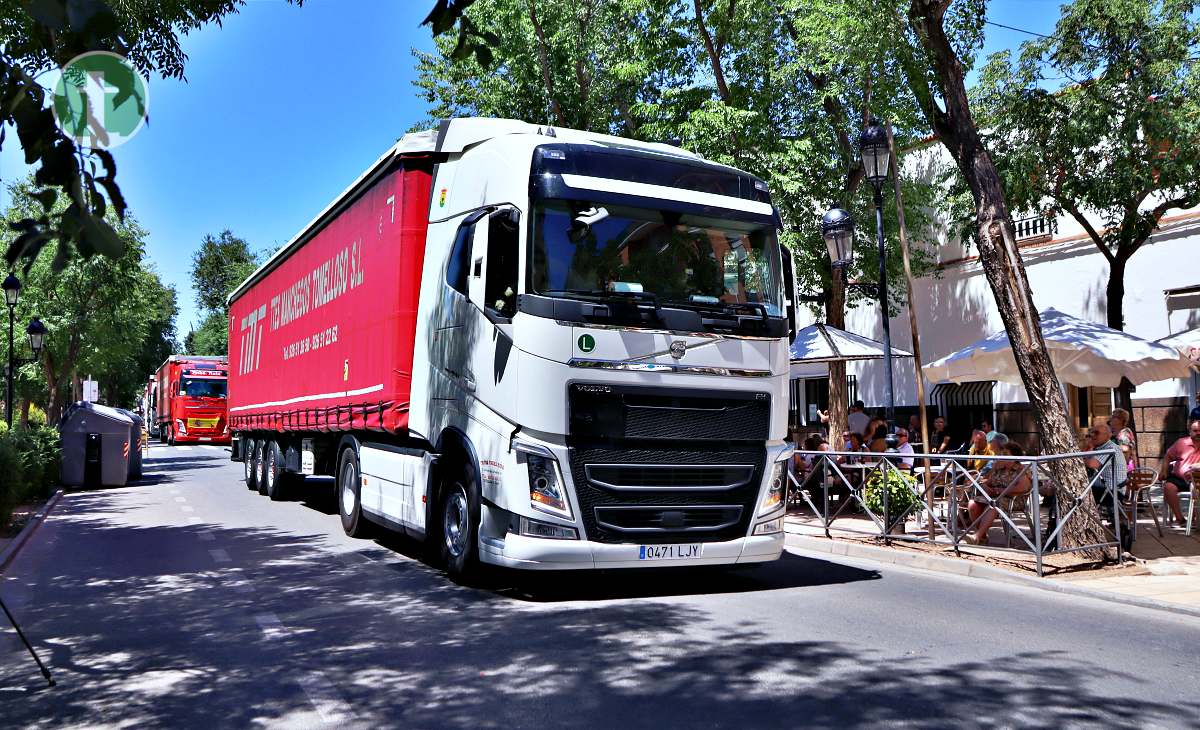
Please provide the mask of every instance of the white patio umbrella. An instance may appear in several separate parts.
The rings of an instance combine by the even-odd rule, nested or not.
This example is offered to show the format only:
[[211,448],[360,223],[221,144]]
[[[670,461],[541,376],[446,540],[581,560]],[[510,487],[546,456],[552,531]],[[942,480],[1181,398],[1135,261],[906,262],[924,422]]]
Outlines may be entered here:
[[[1060,380],[1079,387],[1118,387],[1124,377],[1134,384],[1188,376],[1188,362],[1177,350],[1048,308],[1040,313],[1042,334]],[[1006,331],[1002,330],[922,367],[925,377],[933,382],[963,382],[983,380],[996,380],[1011,383],[1021,383]]]
[[[821,323],[817,323],[804,328],[797,333],[790,350],[790,358],[793,363],[819,363],[881,359],[885,352],[880,342]],[[911,353],[892,347],[892,357],[912,357]]]
[[1156,343],[1165,346],[1170,347],[1178,351],[1189,360],[1193,367],[1200,369],[1200,326],[1157,340]]

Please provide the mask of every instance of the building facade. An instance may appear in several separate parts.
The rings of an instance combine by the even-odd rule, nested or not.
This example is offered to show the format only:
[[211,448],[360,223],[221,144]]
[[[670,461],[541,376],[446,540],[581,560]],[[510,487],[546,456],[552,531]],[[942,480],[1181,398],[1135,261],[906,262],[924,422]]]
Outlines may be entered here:
[[[1124,314],[1126,332],[1153,341],[1200,326],[1200,208],[1169,213],[1154,236],[1128,261],[1125,280]],[[1106,324],[1109,263],[1080,225],[1067,215],[1053,219],[1037,217],[1016,220],[1019,246],[1037,309],[1053,308],[1088,321]],[[962,244],[943,240],[937,250],[939,264],[934,274],[915,281],[914,294],[923,361],[929,363],[1003,328],[990,287],[975,253]],[[984,419],[1032,448],[1038,445],[1027,396],[1020,385],[986,382],[957,385],[926,382],[926,401],[949,420],[951,428],[964,440]],[[1133,394],[1134,416],[1140,435],[1139,451],[1143,457],[1158,458],[1170,440],[1186,432],[1186,413],[1200,385],[1196,372],[1188,378],[1141,384]],[[1111,413],[1114,395],[1108,389],[1065,387],[1074,425],[1082,429],[1090,417]],[[848,364],[855,395],[872,408],[882,408],[884,401],[883,364],[877,361]],[[820,381],[828,376],[823,367],[794,367],[796,419],[801,427],[811,423],[810,415],[816,410],[808,395],[820,392]],[[897,421],[916,411],[917,391],[912,359],[894,360]],[[883,335],[878,305],[864,305],[847,311],[847,330],[879,340]],[[903,309],[889,321],[893,346],[911,351],[912,339],[907,309]]]

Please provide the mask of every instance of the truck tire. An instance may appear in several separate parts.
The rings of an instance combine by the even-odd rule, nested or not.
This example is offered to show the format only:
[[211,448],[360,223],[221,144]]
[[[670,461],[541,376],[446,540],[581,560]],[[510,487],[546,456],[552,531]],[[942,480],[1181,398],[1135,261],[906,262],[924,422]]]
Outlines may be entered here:
[[477,477],[473,465],[465,464],[447,475],[439,493],[440,503],[436,528],[440,537],[439,547],[442,564],[452,579],[460,582],[474,577],[479,571],[478,544],[478,532],[481,512]]
[[242,454],[244,465],[244,477],[246,485],[250,489],[256,489],[255,476],[254,456],[256,443],[253,439],[244,439],[242,443]]
[[255,487],[260,495],[266,495],[266,487],[265,470],[267,451],[267,440],[261,440],[256,443],[255,454]]
[[343,528],[346,534],[351,537],[366,537],[369,533],[369,523],[363,514],[361,508],[361,479],[358,456],[354,448],[348,446],[341,453],[339,458],[336,485],[336,498]]
[[176,444],[175,431],[174,426],[171,426],[168,431],[168,435],[167,444],[173,448]]
[[272,440],[264,442],[264,455],[263,484],[264,494],[272,501],[279,501],[285,498],[287,483],[286,474],[283,468],[283,454],[278,442]]

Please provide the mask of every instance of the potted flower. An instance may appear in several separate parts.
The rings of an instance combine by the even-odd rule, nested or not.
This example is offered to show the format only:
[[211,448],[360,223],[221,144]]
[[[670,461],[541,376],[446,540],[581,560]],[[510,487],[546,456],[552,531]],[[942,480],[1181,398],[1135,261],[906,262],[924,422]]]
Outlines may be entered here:
[[[871,471],[864,486],[864,504],[874,513],[883,515],[887,533],[904,532],[904,520],[911,510],[920,503],[920,498],[916,492],[916,478],[890,466]],[[886,507],[884,500],[885,487],[887,496]]]

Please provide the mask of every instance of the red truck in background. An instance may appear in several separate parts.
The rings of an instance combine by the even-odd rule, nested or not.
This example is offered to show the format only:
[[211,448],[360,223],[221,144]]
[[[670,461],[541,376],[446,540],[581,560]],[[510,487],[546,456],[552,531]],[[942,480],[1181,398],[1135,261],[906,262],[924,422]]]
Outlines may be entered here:
[[228,360],[227,356],[192,356],[172,355],[157,371],[154,378],[154,396],[147,422],[157,424],[159,440],[172,445],[178,443],[203,443],[230,444],[227,398]]

